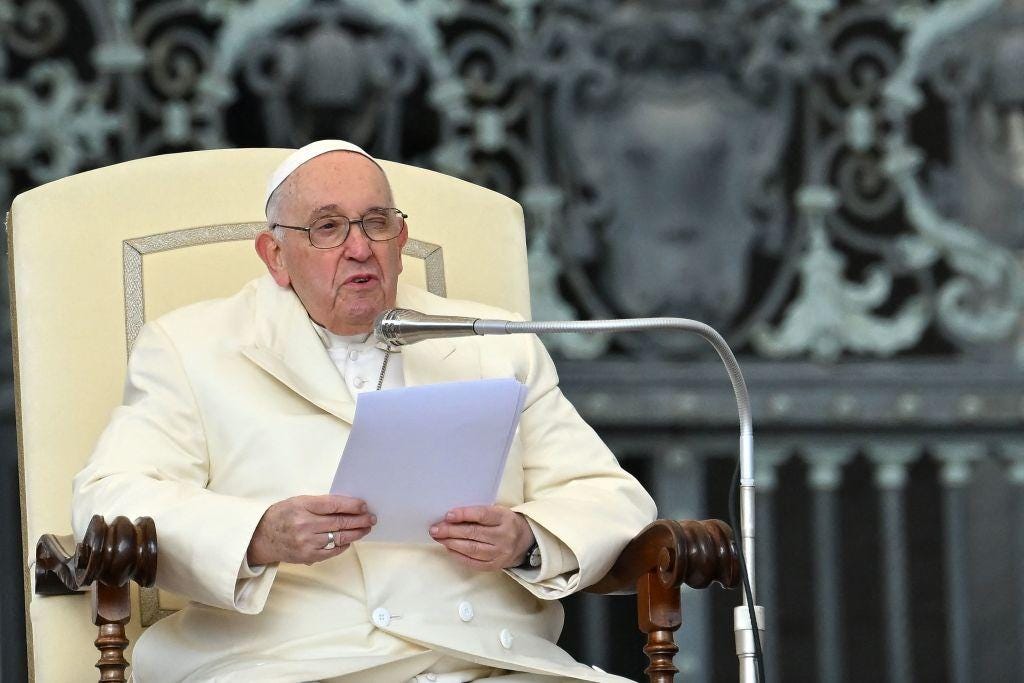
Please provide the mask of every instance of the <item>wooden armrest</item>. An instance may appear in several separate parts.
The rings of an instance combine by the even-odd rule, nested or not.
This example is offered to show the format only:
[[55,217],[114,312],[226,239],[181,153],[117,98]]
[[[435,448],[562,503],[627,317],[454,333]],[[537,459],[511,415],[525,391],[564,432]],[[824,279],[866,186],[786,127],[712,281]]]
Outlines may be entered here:
[[704,589],[715,581],[727,588],[737,587],[739,580],[739,563],[731,527],[719,520],[692,521],[656,520],[643,529],[624,549],[606,576],[585,591],[603,594],[628,594],[636,592],[638,581],[648,572],[656,572],[661,583],[670,588],[678,588],[684,584],[696,589]]
[[151,518],[143,517],[132,523],[125,517],[116,517],[109,526],[100,515],[94,515],[81,542],[75,546],[73,536],[42,535],[37,543],[35,573],[36,583],[35,592],[40,595],[60,595],[78,592],[97,581],[112,587],[122,587],[132,580],[146,587],[152,586],[155,580],[157,563],[157,543],[155,526]]
[[671,683],[677,670],[672,661],[679,648],[674,644],[674,633],[681,624],[680,588],[684,584],[696,589],[703,589],[716,582],[727,588],[737,587],[740,579],[739,559],[731,528],[720,520],[692,521],[657,520],[646,527],[627,545],[607,575],[586,591],[597,593],[637,593],[638,623],[640,630],[649,637],[644,650],[651,662],[645,672],[652,683]]
[[145,587],[154,585],[157,568],[157,537],[153,519],[146,517],[137,519],[134,524],[124,517],[116,517],[109,526],[100,515],[92,518],[81,543],[74,545],[74,537],[49,534],[41,536],[36,547],[35,592],[40,595],[67,595],[91,586],[93,623],[99,627],[99,634],[95,642],[101,654],[97,666],[101,671],[100,681],[123,682],[128,663],[124,658],[124,651],[128,644],[124,627],[131,614],[129,582],[133,580]]

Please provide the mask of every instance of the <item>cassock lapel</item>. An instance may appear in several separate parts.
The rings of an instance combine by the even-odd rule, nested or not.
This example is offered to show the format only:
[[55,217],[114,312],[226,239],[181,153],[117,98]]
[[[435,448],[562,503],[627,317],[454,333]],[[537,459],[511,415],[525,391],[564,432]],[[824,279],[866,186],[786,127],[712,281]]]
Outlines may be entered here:
[[[447,338],[436,338],[401,347],[405,385],[410,386],[466,380],[476,380],[481,378],[481,365],[477,344],[459,343]],[[429,313],[436,309],[435,296],[417,288],[400,285],[397,294],[397,306]]]
[[[325,411],[349,423],[353,421],[355,406],[354,399],[315,331],[306,311],[292,290],[278,286],[268,274],[258,282],[254,310],[254,333],[252,341],[241,348],[243,354],[294,392]],[[443,382],[481,379],[481,364],[477,344],[457,343],[441,337],[401,348],[405,386],[412,386]],[[422,290],[399,285],[396,305],[426,312],[435,308],[434,296]]]
[[242,354],[300,396],[329,413],[351,424],[354,414],[354,401],[342,377],[328,355],[303,306],[291,289],[278,286],[269,275],[258,282],[254,311],[254,337],[250,344],[242,346]]

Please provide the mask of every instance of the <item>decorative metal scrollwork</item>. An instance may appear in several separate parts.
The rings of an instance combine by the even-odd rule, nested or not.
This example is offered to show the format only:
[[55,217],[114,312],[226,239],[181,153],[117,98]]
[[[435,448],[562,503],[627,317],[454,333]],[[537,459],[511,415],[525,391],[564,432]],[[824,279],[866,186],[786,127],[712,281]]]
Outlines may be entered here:
[[[116,160],[182,149],[258,145],[295,146],[315,137],[344,136],[382,156],[424,165],[496,188],[519,199],[527,212],[537,317],[684,315],[712,322],[749,354],[826,360],[931,354],[1024,357],[1019,334],[1024,285],[1019,256],[1024,235],[1024,7],[999,0],[953,0],[887,4],[825,0],[731,0],[713,3],[501,0],[442,0],[185,2],[9,0],[0,3],[0,195]],[[550,341],[565,355],[583,357],[622,353],[675,359],[699,353],[689,340],[562,338]]]

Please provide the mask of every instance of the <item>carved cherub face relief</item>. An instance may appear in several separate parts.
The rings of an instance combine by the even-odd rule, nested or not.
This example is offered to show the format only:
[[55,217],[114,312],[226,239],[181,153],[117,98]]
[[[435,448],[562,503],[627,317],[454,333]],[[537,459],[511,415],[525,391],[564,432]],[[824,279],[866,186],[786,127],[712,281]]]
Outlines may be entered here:
[[700,319],[719,327],[731,321],[744,303],[747,294],[749,254],[756,228],[744,206],[753,176],[750,169],[761,124],[759,114],[732,95],[710,88],[636,89],[608,111],[587,113],[573,135],[582,173],[602,196],[607,208],[597,231],[602,253],[598,278],[605,296],[624,316],[672,315]]

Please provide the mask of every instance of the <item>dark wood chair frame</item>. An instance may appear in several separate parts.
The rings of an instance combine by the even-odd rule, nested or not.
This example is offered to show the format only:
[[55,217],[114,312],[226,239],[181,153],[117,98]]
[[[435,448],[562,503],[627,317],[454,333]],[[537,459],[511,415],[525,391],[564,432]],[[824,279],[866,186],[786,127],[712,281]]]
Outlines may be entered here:
[[[731,527],[718,520],[694,521],[658,520],[650,524],[628,544],[607,575],[586,591],[601,594],[637,594],[638,628],[648,636],[644,650],[651,664],[644,670],[651,683],[671,683],[678,670],[671,661],[678,651],[673,633],[680,628],[682,613],[679,588],[684,584],[700,590],[716,582],[729,589],[739,585],[739,561]],[[100,682],[124,683],[128,663],[123,655],[128,643],[124,626],[130,619],[130,581],[149,588],[155,582],[158,557],[156,528],[151,518],[142,517],[133,522],[121,516],[108,523],[99,515],[93,517],[81,543],[75,545],[72,538],[45,534],[36,545],[35,593],[46,596],[65,595],[91,589],[93,622],[100,628],[95,644],[101,654],[96,665],[100,672]]]

